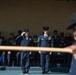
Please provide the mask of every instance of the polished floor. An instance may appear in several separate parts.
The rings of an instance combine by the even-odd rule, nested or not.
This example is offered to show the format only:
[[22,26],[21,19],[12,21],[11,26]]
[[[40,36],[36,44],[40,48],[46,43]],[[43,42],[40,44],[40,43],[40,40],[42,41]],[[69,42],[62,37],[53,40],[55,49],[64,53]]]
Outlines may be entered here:
[[[0,70],[0,75],[44,75],[42,74],[41,73],[41,68],[39,67],[31,67],[29,73],[30,74],[23,74],[20,67],[6,67],[6,70]],[[64,71],[65,72],[60,72],[56,71],[52,72],[49,72],[49,74],[43,74],[46,75],[68,75],[67,71],[66,73],[65,71],[68,69],[64,69]]]

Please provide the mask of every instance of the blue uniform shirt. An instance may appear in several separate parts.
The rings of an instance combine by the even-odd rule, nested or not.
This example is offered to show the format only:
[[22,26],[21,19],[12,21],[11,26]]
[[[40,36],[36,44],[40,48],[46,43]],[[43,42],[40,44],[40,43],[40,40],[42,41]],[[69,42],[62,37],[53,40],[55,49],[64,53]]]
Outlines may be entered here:
[[[40,37],[39,35],[38,42],[38,46],[41,47],[51,47],[51,36],[47,35],[48,36],[41,35]],[[49,53],[47,51],[45,52],[41,52],[44,53]]]
[[32,42],[31,44],[32,38],[29,36],[23,36],[22,40],[21,41],[21,46],[31,46]]
[[41,35],[40,37],[39,35],[38,42],[38,46],[41,47],[51,47],[51,36],[47,35],[48,36]]

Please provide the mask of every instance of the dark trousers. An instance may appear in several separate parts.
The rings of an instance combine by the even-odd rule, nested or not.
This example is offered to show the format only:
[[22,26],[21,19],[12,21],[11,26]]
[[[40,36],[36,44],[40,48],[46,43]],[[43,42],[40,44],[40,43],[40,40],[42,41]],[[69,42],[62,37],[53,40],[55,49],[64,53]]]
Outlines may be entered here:
[[41,53],[41,62],[42,72],[48,72],[49,70],[49,68],[50,64],[49,66],[50,60],[50,55],[47,53]]
[[30,67],[30,63],[28,62],[30,62],[29,53],[27,52],[28,53],[24,52],[21,52],[21,57],[22,55],[21,59],[22,57],[22,71],[24,72],[28,72]]
[[14,55],[8,54],[7,57],[7,65],[10,66],[16,66],[17,64],[17,62],[16,55]]
[[76,60],[73,55],[72,59],[70,71],[69,70],[69,75],[76,75]]
[[20,66],[21,64],[20,60],[21,62],[21,54],[16,54],[17,64],[17,66]]

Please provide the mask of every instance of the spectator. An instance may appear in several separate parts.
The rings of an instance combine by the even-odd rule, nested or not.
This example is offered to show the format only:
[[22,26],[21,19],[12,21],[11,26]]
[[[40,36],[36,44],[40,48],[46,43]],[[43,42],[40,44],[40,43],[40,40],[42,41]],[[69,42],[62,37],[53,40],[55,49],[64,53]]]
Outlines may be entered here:
[[[8,63],[8,66],[16,66],[17,63],[15,62],[17,62],[16,55],[17,52],[15,51],[8,51],[7,54],[8,52],[7,57],[8,62],[7,60]],[[16,40],[14,38],[10,38],[12,39],[9,39],[7,45],[12,46],[16,46]]]
[[[20,36],[22,32],[21,30],[18,30],[18,32],[17,36],[15,36],[16,41],[16,45],[19,46],[20,46],[21,40],[21,38],[17,39],[19,36],[20,38]],[[22,65],[20,64],[21,56],[21,52],[19,50],[16,54],[17,62],[17,66],[18,66]]]
[[[0,57],[2,60],[0,62],[0,66],[5,65],[6,61],[5,63],[5,54],[6,52],[2,50],[1,52],[0,50]],[[5,45],[5,42],[3,37],[0,37],[0,45]]]
[[72,44],[74,40],[71,34],[71,33],[68,32],[66,35],[66,37],[65,37],[67,42],[67,46],[73,45]]
[[10,33],[9,36],[8,40],[13,39],[15,38],[14,33]]
[[54,35],[52,37],[53,47],[58,47],[59,40],[58,31],[56,30],[53,31]]
[[2,32],[0,30],[0,38],[3,38],[4,39],[3,35],[2,37]]
[[[34,58],[30,61],[33,61],[34,66],[40,65],[39,64],[39,52],[32,52],[31,54],[31,58]],[[34,35],[33,38],[32,46],[38,47],[37,46],[38,42],[38,38],[37,35]]]

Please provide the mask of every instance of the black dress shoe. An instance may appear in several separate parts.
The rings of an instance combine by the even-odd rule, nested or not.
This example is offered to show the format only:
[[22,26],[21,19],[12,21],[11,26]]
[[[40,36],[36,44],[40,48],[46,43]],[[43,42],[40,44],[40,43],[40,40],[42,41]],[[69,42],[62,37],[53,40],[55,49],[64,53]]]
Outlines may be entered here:
[[42,74],[45,74],[45,72],[42,72]]
[[28,74],[28,72],[25,73]]
[[24,75],[26,72],[23,72]]
[[47,72],[45,72],[45,74],[50,74]]
[[23,72],[23,74],[28,74],[28,72]]

